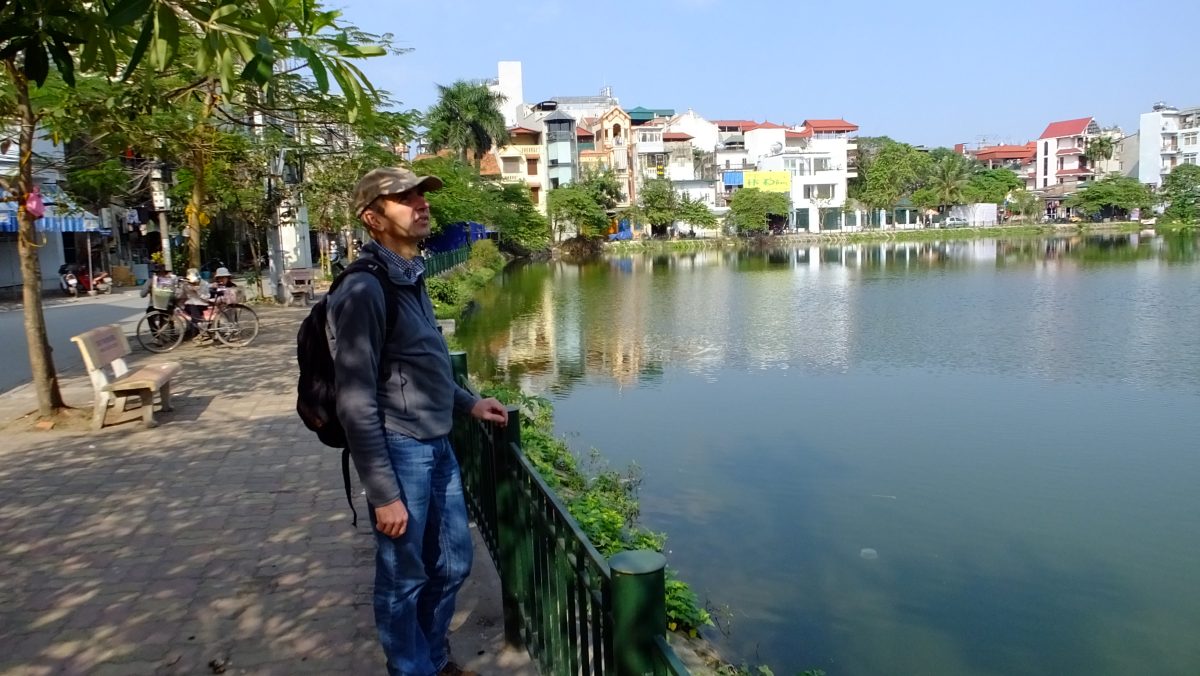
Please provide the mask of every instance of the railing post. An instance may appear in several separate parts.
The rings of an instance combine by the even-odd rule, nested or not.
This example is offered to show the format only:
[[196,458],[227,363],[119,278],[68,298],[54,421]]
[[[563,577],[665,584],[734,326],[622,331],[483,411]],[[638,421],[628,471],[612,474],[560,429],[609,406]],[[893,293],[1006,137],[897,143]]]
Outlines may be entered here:
[[654,674],[653,651],[655,647],[655,637],[666,635],[665,580],[666,559],[662,554],[648,550],[620,552],[609,559],[612,582],[613,643],[615,650],[617,676],[642,676]]
[[462,384],[468,375],[467,362],[467,353],[464,351],[451,351],[450,356],[454,378],[456,383]]
[[523,646],[522,633],[523,623],[520,611],[520,598],[521,582],[528,574],[522,568],[522,556],[529,532],[520,503],[515,467],[516,460],[511,450],[513,445],[519,446],[521,438],[519,407],[507,406],[508,420],[505,428],[496,430],[494,454],[496,473],[495,493],[496,497],[497,535],[500,559],[500,571],[505,640],[510,646],[519,647]]

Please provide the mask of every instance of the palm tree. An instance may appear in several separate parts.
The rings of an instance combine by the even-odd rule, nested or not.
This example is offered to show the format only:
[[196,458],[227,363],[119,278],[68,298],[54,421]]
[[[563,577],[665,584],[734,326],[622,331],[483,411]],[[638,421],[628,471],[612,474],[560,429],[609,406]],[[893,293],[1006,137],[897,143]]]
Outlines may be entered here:
[[959,155],[947,155],[933,165],[926,186],[932,190],[936,203],[940,206],[950,206],[962,203],[964,190],[969,183],[972,171],[969,163]]
[[485,84],[459,80],[448,86],[438,85],[439,99],[427,112],[425,119],[427,141],[431,150],[437,152],[446,149],[455,153],[465,163],[471,155],[477,170],[480,166],[483,158],[499,140],[507,139],[507,128],[500,106],[506,101],[503,95],[491,92]]
[[1100,160],[1109,160],[1113,157],[1115,149],[1113,139],[1106,136],[1102,136],[1091,139],[1087,142],[1087,146],[1085,150],[1084,155],[1094,169]]

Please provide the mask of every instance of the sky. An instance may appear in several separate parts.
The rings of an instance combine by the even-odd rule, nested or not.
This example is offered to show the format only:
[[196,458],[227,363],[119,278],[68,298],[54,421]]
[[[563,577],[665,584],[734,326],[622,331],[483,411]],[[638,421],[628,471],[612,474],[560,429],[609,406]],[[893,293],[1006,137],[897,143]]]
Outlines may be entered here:
[[1137,130],[1138,116],[1160,100],[1179,107],[1200,105],[1200,58],[1193,39],[1200,21],[1200,2],[1149,0],[991,0],[844,0],[838,3],[803,0],[527,0],[325,0],[326,8],[344,10],[343,19],[373,33],[393,33],[395,44],[413,51],[364,62],[366,76],[408,108],[425,109],[436,100],[436,84],[496,77],[498,60],[522,61],[527,103],[558,96],[595,95],[607,84],[624,107],[692,109],[708,119],[754,119],[797,125],[807,118],[844,118],[859,125],[861,136],[885,135],[913,144],[950,146],[956,143],[1021,143],[1038,138],[1049,122],[1091,116],[1102,126],[1120,126],[1127,134]]

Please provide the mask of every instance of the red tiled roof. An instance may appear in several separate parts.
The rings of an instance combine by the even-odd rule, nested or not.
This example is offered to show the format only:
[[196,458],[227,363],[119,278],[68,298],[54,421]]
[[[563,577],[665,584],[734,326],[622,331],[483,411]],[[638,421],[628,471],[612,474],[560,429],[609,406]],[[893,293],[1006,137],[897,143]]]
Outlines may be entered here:
[[537,130],[528,128],[517,125],[509,128],[508,130],[510,134],[519,134],[524,133],[537,134],[541,133]]
[[796,139],[811,138],[813,134],[812,128],[809,128],[804,131],[787,130],[785,133],[785,138],[790,139]]
[[830,132],[845,131],[857,131],[860,127],[843,119],[812,119],[804,121],[804,127],[819,131],[826,131]]
[[712,123],[720,127],[735,127],[742,129],[755,126],[757,123],[752,120],[738,120],[714,120]]
[[1050,123],[1039,139],[1045,139],[1070,136],[1076,136],[1084,134],[1087,128],[1094,118],[1090,117],[1075,119]]
[[686,141],[691,140],[695,138],[688,134],[681,132],[665,132],[663,135],[663,141]]
[[1057,151],[1056,155],[1061,156],[1076,155],[1083,154],[1084,150],[1083,148],[1065,148]]
[[787,129],[786,126],[777,124],[767,121],[742,129],[744,131],[748,131],[760,129]]
[[1059,170],[1056,174],[1056,176],[1069,176],[1090,175],[1094,173],[1091,169],[1085,168],[1078,168],[1072,169]]
[[982,161],[993,160],[1018,159],[1032,159],[1036,154],[1036,144],[1031,145],[999,145],[980,148],[974,154],[976,158]]
[[594,133],[582,127],[577,127],[577,137],[594,137]]

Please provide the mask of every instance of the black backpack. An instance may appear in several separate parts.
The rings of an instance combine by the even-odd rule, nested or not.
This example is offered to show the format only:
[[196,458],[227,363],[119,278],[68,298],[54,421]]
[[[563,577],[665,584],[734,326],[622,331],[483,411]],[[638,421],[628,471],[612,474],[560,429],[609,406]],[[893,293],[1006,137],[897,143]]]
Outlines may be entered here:
[[359,258],[337,276],[326,296],[316,303],[301,324],[297,336],[297,356],[300,374],[298,381],[297,413],[306,427],[316,433],[321,442],[328,446],[342,449],[342,472],[347,501],[353,514],[353,524],[357,526],[357,515],[351,496],[349,468],[349,453],[345,431],[337,417],[335,371],[326,331],[327,323],[328,298],[349,275],[359,272],[367,272],[375,276],[383,289],[386,311],[385,344],[390,341],[393,327],[398,317],[397,292],[393,283],[388,279],[386,266],[374,261]]

